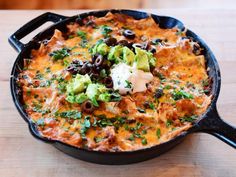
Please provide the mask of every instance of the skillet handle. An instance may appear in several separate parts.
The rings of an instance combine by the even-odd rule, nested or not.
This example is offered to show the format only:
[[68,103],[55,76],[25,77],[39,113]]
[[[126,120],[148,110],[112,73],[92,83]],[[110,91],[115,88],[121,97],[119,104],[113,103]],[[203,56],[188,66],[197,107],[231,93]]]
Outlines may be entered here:
[[47,12],[35,18],[34,19],[27,23],[19,29],[12,35],[10,36],[8,40],[9,42],[12,46],[17,52],[21,52],[21,51],[24,47],[26,45],[19,41],[27,35],[45,23],[50,21],[55,23],[65,19],[67,17],[57,14],[49,12]]
[[199,121],[198,126],[199,124],[199,131],[208,133],[215,136],[216,137],[228,144],[234,148],[236,148],[236,127],[232,126],[225,122],[221,119],[215,106],[209,113],[206,118],[203,119]]

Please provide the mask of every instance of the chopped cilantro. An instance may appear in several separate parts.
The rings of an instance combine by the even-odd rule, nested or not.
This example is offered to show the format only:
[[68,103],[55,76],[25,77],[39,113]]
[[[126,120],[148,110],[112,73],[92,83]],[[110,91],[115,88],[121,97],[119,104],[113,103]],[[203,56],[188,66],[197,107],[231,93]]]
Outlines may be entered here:
[[159,72],[156,74],[158,78],[162,81],[165,80],[165,76],[161,73]]
[[158,138],[159,140],[161,136],[161,132],[160,128],[157,128],[156,134]]
[[82,113],[76,110],[68,110],[70,111],[59,112],[61,113],[56,112],[55,114],[56,118],[58,116],[63,118],[76,119],[81,119],[82,115],[80,114]]
[[81,39],[86,39],[87,34],[86,33],[86,32],[80,30],[78,31],[77,32],[77,36],[81,37]]
[[85,48],[87,45],[88,40],[87,42],[87,36],[86,32],[79,30],[78,32],[77,30],[77,35],[82,39],[79,45],[83,48]]
[[166,87],[165,85],[163,89],[168,89],[166,90],[171,89],[171,86],[170,85],[166,85]]
[[53,59],[53,60],[57,61],[58,60],[64,59],[66,57],[70,55],[70,49],[64,47],[64,48],[57,50],[54,51],[49,54],[49,57],[50,55]]
[[172,98],[177,101],[177,100],[182,99],[193,99],[193,95],[184,91],[185,90],[177,90],[179,91],[175,90],[172,92]]
[[128,139],[128,140],[133,141],[135,140],[135,138],[133,134],[131,134],[129,138]]
[[180,118],[180,121],[183,122],[193,122],[198,118],[197,115],[193,115],[191,116],[187,116]]
[[87,131],[91,126],[90,117],[88,116],[87,115],[84,119],[84,121],[81,125],[81,127],[80,132],[83,138],[84,138],[87,136],[85,135]]
[[167,128],[171,126],[173,122],[172,120],[168,119],[166,122],[166,126]]
[[97,143],[101,142],[104,138],[100,137],[94,137],[94,141]]
[[147,143],[147,139],[145,138],[143,138],[141,142],[142,142],[143,145],[146,145]]
[[101,32],[105,37],[109,36],[107,35],[112,32],[112,28],[106,25],[102,25],[104,26],[101,26]]
[[109,101],[113,102],[111,101],[117,102],[121,100],[122,98],[117,89],[115,92],[114,90],[111,94],[111,100]]
[[151,102],[150,101],[149,106],[150,108],[154,110],[155,108],[154,104]]
[[51,71],[50,67],[47,67],[45,70],[46,73],[50,73]]
[[144,131],[143,129],[141,133],[144,134],[142,135],[147,134],[147,130],[145,128]]
[[26,93],[27,96],[30,96],[31,94],[31,90],[27,90]]
[[126,80],[125,79],[126,84],[125,88],[132,88],[132,83],[130,81]]
[[209,80],[207,79],[203,80],[202,81],[202,86],[205,87],[209,86]]
[[41,74],[39,70],[35,72],[37,73],[36,74],[34,79],[42,80],[43,78],[43,74]]

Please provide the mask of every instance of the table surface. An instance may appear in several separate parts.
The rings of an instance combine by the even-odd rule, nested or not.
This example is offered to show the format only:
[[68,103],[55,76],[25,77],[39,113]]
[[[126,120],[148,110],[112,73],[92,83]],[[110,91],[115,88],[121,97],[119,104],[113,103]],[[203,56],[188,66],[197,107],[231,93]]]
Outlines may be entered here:
[[[7,39],[11,34],[28,21],[46,11],[0,11],[0,24],[1,28],[0,37],[0,52],[1,56],[0,63],[0,164],[0,177],[16,177],[14,176],[23,177],[64,177],[83,176],[90,177],[97,176],[106,177],[110,176],[119,177],[125,176],[128,177],[137,176],[142,177],[146,176],[151,177],[157,176],[168,177],[175,177],[176,176],[187,177],[191,176],[198,177],[202,176],[213,177],[219,176],[232,177],[236,177],[236,155],[234,149],[211,135],[200,133],[193,134],[188,136],[185,141],[167,153],[151,160],[131,165],[115,166],[98,165],[81,161],[66,155],[48,144],[43,143],[33,138],[29,132],[26,124],[17,112],[10,95],[9,83],[10,71],[17,54],[8,44]],[[236,37],[235,33],[236,29],[236,10],[206,10],[180,9],[176,10],[172,9],[164,9],[162,10],[145,10],[157,14],[173,16],[183,21],[187,28],[191,29],[205,40],[215,54],[221,68],[222,80],[221,92],[219,97],[217,106],[220,114],[224,120],[231,124],[236,125],[236,43]],[[69,16],[80,13],[80,10],[68,11],[55,11],[54,12]],[[27,41],[29,37],[23,41]]]

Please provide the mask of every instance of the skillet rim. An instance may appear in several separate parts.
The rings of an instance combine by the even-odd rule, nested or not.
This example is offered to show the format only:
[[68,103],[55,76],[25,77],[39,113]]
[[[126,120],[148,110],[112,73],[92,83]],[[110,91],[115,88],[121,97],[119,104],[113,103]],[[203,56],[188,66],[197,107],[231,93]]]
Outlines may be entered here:
[[[30,133],[36,138],[47,143],[53,144],[55,147],[57,143],[58,144],[62,144],[63,146],[67,146],[74,149],[91,153],[118,155],[123,154],[133,154],[140,153],[153,150],[161,146],[165,146],[166,144],[170,144],[174,142],[178,139],[186,137],[189,134],[198,130],[200,121],[207,118],[207,116],[211,111],[215,111],[216,103],[217,99],[219,95],[221,82],[220,69],[217,61],[212,51],[202,39],[197,35],[193,32],[187,28],[186,35],[189,33],[191,37],[199,43],[201,47],[203,47],[205,52],[209,55],[206,61],[207,68],[209,63],[209,58],[212,62],[211,71],[212,69],[216,78],[215,83],[213,81],[211,89],[213,96],[211,103],[206,110],[198,119],[192,126],[192,127],[187,130],[182,132],[168,141],[158,144],[144,148],[140,149],[125,151],[118,151],[114,152],[108,151],[96,151],[74,146],[58,140],[49,139],[43,136],[36,130],[36,126],[27,115],[24,111],[21,101],[17,97],[17,93],[15,80],[14,76],[18,74],[17,67],[19,61],[23,60],[22,54],[31,48],[34,43],[39,41],[38,38],[49,31],[55,28],[56,30],[57,25],[64,25],[68,22],[79,16],[87,16],[91,15],[98,16],[105,16],[103,15],[96,15],[100,13],[103,14],[109,13],[108,12],[125,14],[134,17],[134,15],[138,16],[142,13],[142,17],[135,18],[142,19],[145,15],[145,17],[151,16],[152,18],[163,19],[172,20],[176,22],[178,28],[183,29],[185,28],[184,24],[179,20],[175,18],[168,16],[157,15],[155,14],[142,11],[131,10],[127,9],[111,9],[109,10],[103,10],[91,11],[83,13],[68,17],[50,26],[39,33],[34,37],[26,44],[25,44],[23,48],[18,55],[14,63],[12,68],[10,80],[10,84],[11,94],[15,105],[22,118],[26,121],[29,127]],[[157,21],[154,19],[155,23]],[[129,14],[132,13],[132,15]]]

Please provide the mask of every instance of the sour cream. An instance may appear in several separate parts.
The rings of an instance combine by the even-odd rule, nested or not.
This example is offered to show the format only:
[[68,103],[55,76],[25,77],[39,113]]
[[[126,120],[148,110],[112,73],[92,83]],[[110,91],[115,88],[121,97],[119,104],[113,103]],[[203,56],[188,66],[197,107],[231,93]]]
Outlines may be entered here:
[[146,84],[152,81],[153,77],[153,75],[149,72],[145,72],[136,68],[135,65],[132,67],[124,63],[120,63],[116,65],[111,69],[111,73],[110,76],[112,77],[113,83],[113,89],[118,90],[120,94],[124,95],[129,93],[133,93],[146,91],[146,88],[147,90]]

